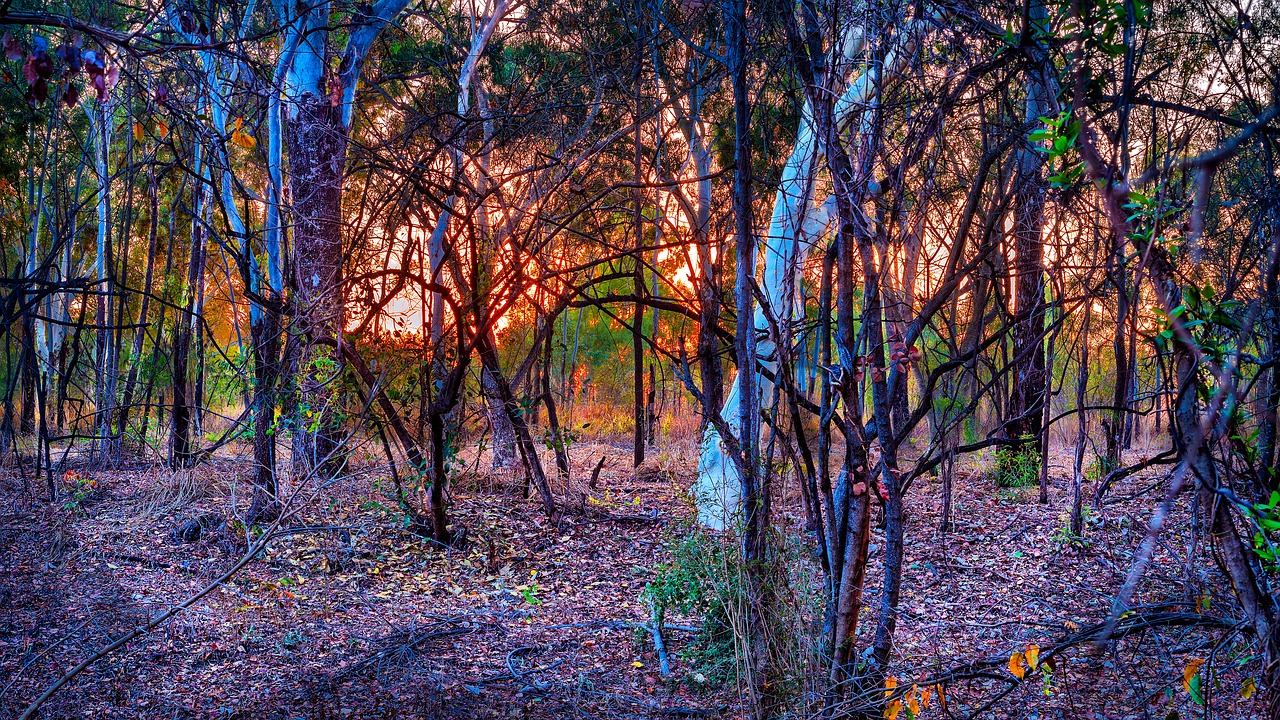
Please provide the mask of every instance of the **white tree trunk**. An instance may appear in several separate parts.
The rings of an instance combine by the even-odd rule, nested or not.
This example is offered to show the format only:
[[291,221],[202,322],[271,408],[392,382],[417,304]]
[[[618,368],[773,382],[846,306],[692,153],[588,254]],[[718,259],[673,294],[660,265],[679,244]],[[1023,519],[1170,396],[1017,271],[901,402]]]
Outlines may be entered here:
[[[776,319],[785,325],[794,312],[797,268],[802,265],[814,244],[824,235],[835,208],[832,197],[815,207],[812,196],[821,149],[808,107],[806,107],[795,146],[783,170],[764,247],[765,265],[762,289]],[[699,521],[708,528],[722,530],[733,526],[741,503],[738,474],[716,427],[708,423],[702,442],[697,479],[693,490],[699,509]],[[875,69],[852,79],[834,105],[835,122],[842,129],[860,120],[859,132],[866,132],[871,114],[864,111],[875,103],[884,81]],[[888,80],[900,74],[918,48],[922,20],[907,22],[882,64]],[[775,377],[778,367],[777,349],[768,334],[768,320],[762,309],[756,309],[754,327],[763,335],[757,346],[760,362]],[[740,368],[720,415],[733,433],[740,433]],[[842,47],[842,59],[835,67],[849,69],[855,56],[862,52],[865,36],[856,28],[850,30]],[[760,372],[756,385],[759,389],[762,411],[766,406],[765,400],[772,397],[772,383]]]

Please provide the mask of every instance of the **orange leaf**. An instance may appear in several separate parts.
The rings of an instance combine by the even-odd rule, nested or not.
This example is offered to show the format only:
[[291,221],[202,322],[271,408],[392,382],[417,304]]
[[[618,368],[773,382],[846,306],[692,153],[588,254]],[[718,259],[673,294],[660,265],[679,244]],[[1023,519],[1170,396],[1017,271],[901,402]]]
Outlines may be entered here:
[[923,708],[927,708],[929,704],[933,690],[932,686],[927,686],[921,690],[920,705]]
[[886,706],[883,714],[886,720],[894,720],[900,712],[903,705],[901,700],[894,700]]
[[144,141],[144,129],[141,123],[135,121],[132,128],[133,135],[136,141],[140,143]]
[[1184,687],[1190,693],[1192,680],[1199,672],[1199,668],[1206,662],[1202,659],[1196,658],[1191,658],[1183,671]]
[[889,676],[884,681],[886,697],[891,696],[898,685],[898,680],[894,676]]
[[1011,673],[1019,679],[1023,679],[1025,675],[1025,670],[1023,666],[1024,658],[1024,654],[1020,651],[1015,651],[1011,656],[1008,663],[1008,668]]
[[912,690],[907,696],[907,706],[913,716],[918,716],[920,712],[921,707],[916,694],[917,692],[917,687],[913,685]]
[[169,128],[166,122],[162,119],[157,119],[157,136],[163,139],[168,137],[169,132]]
[[1034,670],[1038,666],[1039,646],[1032,644],[1027,646],[1024,654],[1027,663],[1030,668]]

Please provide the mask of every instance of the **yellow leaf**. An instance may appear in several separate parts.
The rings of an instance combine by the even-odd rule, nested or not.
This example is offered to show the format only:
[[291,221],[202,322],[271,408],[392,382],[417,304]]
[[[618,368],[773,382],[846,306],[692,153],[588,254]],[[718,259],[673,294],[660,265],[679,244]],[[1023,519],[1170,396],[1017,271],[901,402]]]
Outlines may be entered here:
[[1038,657],[1040,649],[1036,644],[1027,645],[1024,655],[1027,663],[1030,668],[1034,670],[1038,665]]
[[132,127],[133,135],[136,141],[140,143],[144,141],[144,129],[141,123],[135,122]]
[[902,708],[902,700],[894,700],[885,707],[884,716],[887,720],[894,720],[900,712]]
[[898,681],[896,677],[890,676],[884,680],[886,698],[887,697],[891,696],[898,685]]
[[1191,658],[1183,671],[1184,687],[1189,693],[1191,689],[1190,685],[1193,678],[1199,673],[1199,668],[1206,662],[1202,659],[1196,658]]
[[639,668],[643,668],[644,664],[638,661],[634,661],[631,663],[632,667]]
[[917,698],[917,688],[913,684],[912,691],[907,696],[907,706],[913,716],[918,716],[920,712],[921,707]]
[[1024,654],[1020,651],[1015,651],[1011,656],[1008,663],[1008,668],[1011,673],[1019,679],[1025,678],[1025,670],[1023,666],[1024,658]]
[[256,140],[251,136],[236,129],[232,134],[231,138],[234,143],[245,149],[253,149],[256,145]]
[[1247,678],[1243,683],[1241,687],[1240,694],[1243,699],[1250,699],[1257,691],[1256,681],[1252,678]]

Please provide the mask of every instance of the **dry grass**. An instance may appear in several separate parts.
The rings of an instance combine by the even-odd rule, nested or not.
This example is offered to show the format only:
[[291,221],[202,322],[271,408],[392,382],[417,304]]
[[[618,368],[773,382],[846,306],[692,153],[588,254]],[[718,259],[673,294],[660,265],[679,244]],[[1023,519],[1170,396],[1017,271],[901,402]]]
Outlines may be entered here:
[[158,468],[136,497],[136,501],[130,504],[130,513],[141,519],[150,519],[175,513],[207,499],[228,496],[230,488],[229,476],[213,467],[204,465],[194,468],[171,469],[164,467]]

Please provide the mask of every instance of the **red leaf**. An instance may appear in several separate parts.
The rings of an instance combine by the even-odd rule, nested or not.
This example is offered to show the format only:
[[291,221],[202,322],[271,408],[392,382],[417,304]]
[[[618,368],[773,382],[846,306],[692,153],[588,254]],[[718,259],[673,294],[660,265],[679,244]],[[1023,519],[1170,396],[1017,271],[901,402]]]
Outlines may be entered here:
[[35,69],[35,59],[34,55],[28,54],[22,68],[23,75],[28,84],[32,84],[35,83],[39,76]]
[[75,85],[69,83],[66,90],[64,92],[62,99],[67,108],[73,108],[78,102],[80,93]]
[[16,61],[22,59],[23,55],[23,48],[19,42],[10,32],[6,32],[3,37],[3,47],[6,58],[11,61]]

